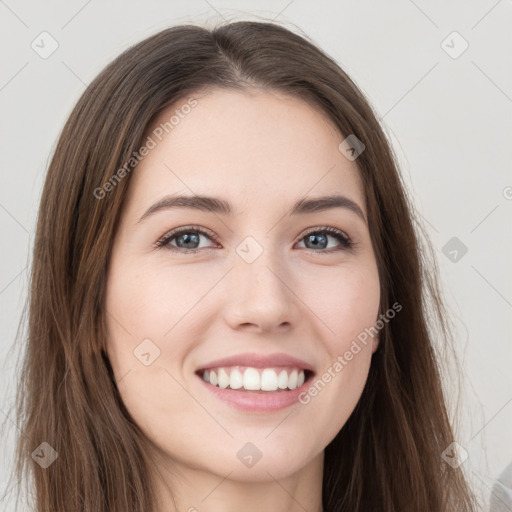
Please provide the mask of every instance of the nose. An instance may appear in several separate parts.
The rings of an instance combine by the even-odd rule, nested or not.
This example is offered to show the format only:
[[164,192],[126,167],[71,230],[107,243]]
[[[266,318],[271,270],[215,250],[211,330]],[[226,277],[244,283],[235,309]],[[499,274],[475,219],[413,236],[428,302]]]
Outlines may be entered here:
[[270,251],[266,250],[254,261],[250,264],[242,258],[235,256],[234,261],[234,267],[227,278],[226,300],[224,305],[225,319],[231,328],[237,330],[243,329],[261,333],[271,332],[277,330],[290,329],[296,325],[299,313],[299,305],[300,301],[294,291],[294,284],[293,279],[276,257],[271,255]]

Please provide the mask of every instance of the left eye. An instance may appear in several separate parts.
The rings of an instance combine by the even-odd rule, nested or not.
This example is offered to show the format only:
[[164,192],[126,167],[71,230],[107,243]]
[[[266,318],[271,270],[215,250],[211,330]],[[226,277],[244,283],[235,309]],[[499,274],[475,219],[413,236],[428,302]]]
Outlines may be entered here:
[[[324,245],[328,244],[328,237],[338,240],[341,244],[343,248],[333,249],[332,250],[350,249],[353,247],[353,243],[347,235],[336,229],[327,227],[325,228],[318,229],[315,231],[311,231],[304,236],[301,240],[305,240],[308,244],[312,245],[313,249],[321,248],[325,249]],[[330,250],[328,251],[321,251],[324,252],[331,252]]]
[[[193,253],[198,251],[201,237],[216,240],[214,235],[197,228],[185,228],[170,232],[156,243],[156,247],[165,247],[173,251]],[[325,228],[319,228],[304,235],[299,240],[301,243],[303,240],[306,245],[306,249],[313,249],[316,253],[318,249],[327,249],[329,237],[335,239],[341,244],[341,248],[329,248],[329,250],[319,252],[328,252],[352,248],[354,244],[346,234],[334,228],[327,227]],[[176,245],[172,244],[171,241],[176,241]]]
[[[210,238],[214,239],[215,237],[200,229],[196,229],[186,228],[187,229],[176,230],[166,235],[155,244],[159,247],[166,247],[171,250],[178,251],[182,249],[189,252],[198,252],[194,249],[198,249],[197,245],[201,237]],[[169,243],[175,238],[177,242],[177,247]]]

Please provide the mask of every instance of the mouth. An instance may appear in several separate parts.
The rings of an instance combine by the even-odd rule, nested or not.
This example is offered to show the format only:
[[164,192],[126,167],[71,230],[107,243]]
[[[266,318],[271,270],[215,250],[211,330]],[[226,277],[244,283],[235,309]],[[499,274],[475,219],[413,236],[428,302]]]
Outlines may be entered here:
[[195,372],[204,382],[213,387],[224,390],[230,390],[252,394],[267,394],[286,393],[301,388],[314,377],[314,372],[308,369],[297,367],[280,367],[258,368],[243,366],[232,366],[228,367],[219,367],[204,369],[200,369]]

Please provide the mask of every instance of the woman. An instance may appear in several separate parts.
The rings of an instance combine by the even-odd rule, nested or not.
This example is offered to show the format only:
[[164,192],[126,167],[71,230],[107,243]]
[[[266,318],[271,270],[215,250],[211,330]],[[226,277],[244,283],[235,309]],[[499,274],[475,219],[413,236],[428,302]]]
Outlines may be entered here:
[[18,478],[28,469],[35,485],[36,510],[133,511],[221,510],[324,511],[474,511],[474,501],[459,464],[447,464],[445,453],[453,454],[454,437],[447,415],[431,328],[436,319],[447,336],[439,292],[425,265],[411,211],[388,143],[365,97],[334,61],[305,39],[272,23],[236,22],[211,30],[183,25],[160,32],[124,52],[95,79],[78,102],[62,132],[48,172],[40,206],[31,283],[29,339],[18,399],[21,430],[18,448]]

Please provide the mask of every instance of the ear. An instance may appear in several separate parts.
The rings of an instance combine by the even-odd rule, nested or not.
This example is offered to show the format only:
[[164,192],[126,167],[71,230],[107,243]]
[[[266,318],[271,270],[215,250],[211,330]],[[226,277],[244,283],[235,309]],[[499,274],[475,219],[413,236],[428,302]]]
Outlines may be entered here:
[[375,353],[379,346],[379,336],[378,334],[373,338],[372,347],[372,354]]

